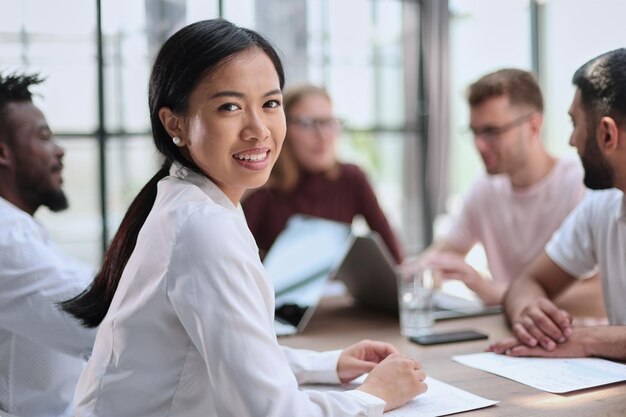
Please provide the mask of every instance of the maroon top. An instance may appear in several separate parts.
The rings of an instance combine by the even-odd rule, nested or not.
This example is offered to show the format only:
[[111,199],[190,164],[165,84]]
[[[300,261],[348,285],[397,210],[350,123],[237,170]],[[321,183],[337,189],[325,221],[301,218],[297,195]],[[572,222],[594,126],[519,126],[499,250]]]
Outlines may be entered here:
[[379,233],[397,262],[402,262],[402,255],[399,245],[363,171],[354,164],[341,164],[339,178],[331,180],[324,174],[314,174],[302,173],[299,182],[293,190],[287,193],[267,188],[260,188],[249,195],[241,202],[250,229],[262,254],[267,252],[278,235],[284,228],[289,218],[294,214],[305,214],[347,223],[351,223],[355,215],[362,215],[371,229]]

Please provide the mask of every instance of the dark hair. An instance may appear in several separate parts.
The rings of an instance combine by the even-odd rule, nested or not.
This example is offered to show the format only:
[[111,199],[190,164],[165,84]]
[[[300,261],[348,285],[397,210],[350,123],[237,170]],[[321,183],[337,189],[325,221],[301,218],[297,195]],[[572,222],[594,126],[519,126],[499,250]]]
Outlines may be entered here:
[[541,91],[535,76],[530,72],[519,69],[510,68],[506,68],[485,75],[469,86],[468,94],[468,103],[473,107],[481,104],[487,100],[495,97],[506,96],[508,97],[512,105],[529,105],[537,111],[543,114],[543,99]]
[[151,75],[149,89],[149,107],[154,143],[156,147],[165,158],[163,166],[145,186],[131,204],[117,232],[105,254],[102,266],[90,287],[76,297],[61,303],[63,309],[82,321],[88,327],[96,327],[104,318],[110,305],[127,262],[134,249],[138,234],[153,206],[157,192],[157,182],[169,174],[169,169],[173,161],[180,163],[193,170],[198,170],[196,166],[182,155],[163,126],[159,117],[159,110],[164,107],[168,107],[176,114],[184,114],[187,110],[189,98],[197,84],[205,77],[216,70],[235,54],[253,48],[259,48],[271,59],[278,74],[281,90],[284,85],[284,73],[279,56],[270,43],[259,34],[251,30],[239,27],[225,20],[217,19],[198,22],[184,27],[168,39],[162,47],[156,58]]
[[37,74],[20,74],[15,73],[6,75],[0,74],[0,139],[6,142],[10,142],[12,138],[14,126],[8,122],[7,115],[8,104],[12,102],[23,101],[32,102],[32,94],[28,88],[32,85],[38,85],[45,80]]
[[626,48],[621,48],[603,54],[587,62],[576,71],[571,82],[581,91],[581,104],[586,111],[588,124],[592,127],[601,117],[608,116],[614,119],[620,128],[626,128]]

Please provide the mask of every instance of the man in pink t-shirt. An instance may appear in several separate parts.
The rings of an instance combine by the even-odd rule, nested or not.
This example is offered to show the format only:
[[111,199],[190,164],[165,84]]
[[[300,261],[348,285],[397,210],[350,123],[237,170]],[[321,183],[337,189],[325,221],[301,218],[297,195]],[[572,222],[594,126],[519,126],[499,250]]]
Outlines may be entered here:
[[[557,159],[546,151],[541,138],[541,130],[543,119],[543,98],[535,77],[529,72],[517,69],[503,69],[483,76],[469,87],[470,125],[476,147],[485,165],[486,173],[479,178],[466,196],[462,210],[452,223],[449,233],[430,247],[420,260],[439,270],[443,279],[460,279],[488,305],[499,304],[508,286],[541,251],[567,215],[584,196],[583,171],[577,159]],[[484,246],[492,279],[486,279],[464,261],[465,256],[477,242]]]

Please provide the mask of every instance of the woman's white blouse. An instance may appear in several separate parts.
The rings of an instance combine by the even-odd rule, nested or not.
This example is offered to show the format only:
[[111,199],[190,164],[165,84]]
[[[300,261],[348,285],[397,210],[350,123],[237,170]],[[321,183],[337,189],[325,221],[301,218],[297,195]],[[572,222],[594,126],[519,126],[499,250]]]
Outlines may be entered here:
[[300,391],[297,384],[307,382],[338,382],[336,367],[339,352],[318,353],[279,347],[273,330],[274,292],[259,259],[258,250],[241,211],[207,178],[175,164],[167,177],[159,183],[156,201],[138,237],[135,249],[127,264],[107,315],[99,328],[92,356],[80,378],[74,400],[77,416],[154,417],[261,416],[268,417],[381,415],[385,404],[381,399],[359,391],[333,392]]

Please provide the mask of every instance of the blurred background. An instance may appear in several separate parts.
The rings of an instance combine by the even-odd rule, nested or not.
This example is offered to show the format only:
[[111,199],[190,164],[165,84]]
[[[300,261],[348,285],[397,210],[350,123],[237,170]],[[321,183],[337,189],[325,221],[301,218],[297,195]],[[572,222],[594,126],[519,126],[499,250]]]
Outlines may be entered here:
[[505,66],[532,70],[538,75],[546,100],[544,137],[549,149],[558,155],[573,152],[567,144],[571,127],[567,113],[574,91],[570,80],[576,68],[597,54],[626,45],[623,18],[626,14],[625,0],[345,0],[0,0],[0,70],[39,72],[48,80],[37,88],[35,102],[45,113],[53,131],[65,149],[65,188],[71,203],[70,210],[54,215],[41,208],[37,216],[65,251],[95,266],[134,196],[158,168],[159,160],[151,141],[147,101],[147,84],[153,58],[163,41],[182,26],[198,20],[220,17],[261,32],[278,47],[285,65],[288,85],[306,80],[326,87],[333,96],[336,114],[346,122],[340,145],[341,160],[358,164],[368,172],[381,204],[408,254],[417,253],[432,240],[434,223],[459,205],[460,197],[482,169],[469,132],[465,88],[482,74]]

